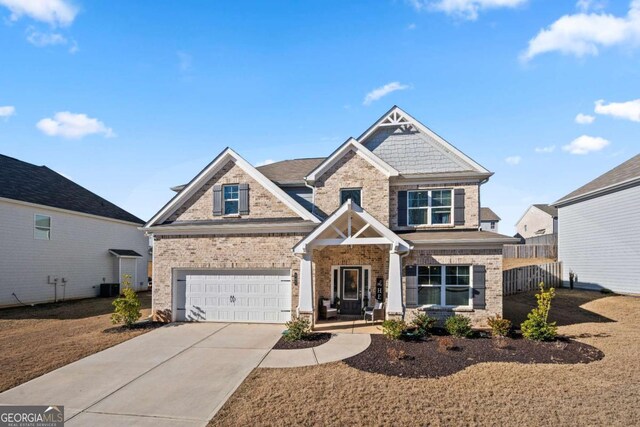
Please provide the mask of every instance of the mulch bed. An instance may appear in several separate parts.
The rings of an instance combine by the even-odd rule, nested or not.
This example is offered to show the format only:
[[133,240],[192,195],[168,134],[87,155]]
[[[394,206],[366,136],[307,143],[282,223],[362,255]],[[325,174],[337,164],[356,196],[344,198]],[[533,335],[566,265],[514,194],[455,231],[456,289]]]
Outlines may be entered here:
[[104,333],[124,333],[132,331],[141,330],[149,330],[159,328],[168,324],[163,322],[149,321],[139,321],[141,322],[134,323],[131,327],[127,327],[123,325],[116,326],[108,328],[103,330]]
[[273,348],[278,350],[297,349],[302,349],[315,347],[323,344],[329,341],[331,337],[331,333],[312,333],[306,338],[301,340],[295,341],[286,341],[283,335],[279,340]]
[[[430,337],[423,341],[393,341],[381,335],[371,335],[372,343],[364,352],[343,361],[348,365],[360,370],[392,376],[412,378],[435,378],[451,375],[477,363],[488,362],[512,362],[528,364],[548,363],[553,364],[568,364],[587,363],[602,359],[605,354],[596,348],[567,338],[562,338],[555,342],[535,342],[520,338],[477,338],[467,339],[448,337]],[[439,340],[449,340],[449,349],[445,349],[443,345],[439,345]]]

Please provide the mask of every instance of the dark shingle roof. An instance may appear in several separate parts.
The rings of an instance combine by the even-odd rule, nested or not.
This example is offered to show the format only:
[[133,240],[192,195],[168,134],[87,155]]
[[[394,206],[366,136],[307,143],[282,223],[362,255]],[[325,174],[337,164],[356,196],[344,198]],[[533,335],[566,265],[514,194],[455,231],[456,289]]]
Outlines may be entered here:
[[9,157],[0,154],[0,197],[10,199],[68,210],[130,222],[144,224],[142,220],[50,169],[45,166],[38,166]]
[[422,230],[418,231],[395,231],[400,237],[413,243],[448,243],[446,242],[457,243],[516,243],[517,239],[504,235],[488,231],[474,230],[431,230],[427,231]]
[[320,158],[308,158],[288,160],[281,161],[257,167],[257,169],[272,181],[278,184],[304,184],[304,177],[307,175],[326,159],[322,157]]
[[600,176],[565,196],[556,202],[556,205],[569,200],[610,187],[612,187],[630,180],[640,178],[640,153],[630,159]]
[[500,221],[501,219],[498,215],[489,208],[485,207],[481,207],[480,210],[480,220],[483,221]]
[[546,204],[536,204],[532,205],[539,209],[553,217],[557,217],[558,213],[557,212],[557,208],[554,206]]

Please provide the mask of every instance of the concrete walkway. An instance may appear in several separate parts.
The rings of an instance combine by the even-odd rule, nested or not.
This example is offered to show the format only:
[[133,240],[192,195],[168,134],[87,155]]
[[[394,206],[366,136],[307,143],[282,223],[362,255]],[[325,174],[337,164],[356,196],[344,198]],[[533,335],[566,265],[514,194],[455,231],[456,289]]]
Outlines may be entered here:
[[75,362],[0,394],[0,404],[65,405],[66,426],[111,426],[116,425],[139,426],[204,426],[248,375],[261,361],[281,336],[283,325],[230,324],[218,323],[195,323],[191,324],[171,324]]
[[367,334],[349,334],[334,334],[328,342],[316,347],[304,349],[280,350],[271,350],[260,364],[259,367],[264,368],[288,368],[295,367],[310,366],[342,360],[353,356],[360,353],[368,348],[371,342],[371,337]]

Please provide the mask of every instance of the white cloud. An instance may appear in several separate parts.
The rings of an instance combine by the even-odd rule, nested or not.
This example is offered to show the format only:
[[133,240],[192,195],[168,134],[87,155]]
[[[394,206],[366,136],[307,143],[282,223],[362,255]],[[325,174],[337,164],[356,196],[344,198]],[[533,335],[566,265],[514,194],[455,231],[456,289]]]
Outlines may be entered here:
[[609,140],[599,137],[594,137],[586,135],[582,135],[574,140],[569,144],[562,147],[563,150],[568,152],[571,154],[584,155],[593,152],[601,150],[610,144]]
[[4,6],[10,10],[11,14],[10,19],[14,22],[23,16],[27,16],[35,20],[54,25],[66,26],[71,24],[79,10],[70,2],[66,0],[0,0],[0,6]]
[[407,0],[417,11],[428,10],[440,11],[450,15],[469,20],[476,20],[480,11],[491,9],[504,8],[514,8],[526,4],[529,0]]
[[271,159],[266,159],[266,160],[256,163],[255,167],[264,166],[270,164],[275,163],[275,161]]
[[522,160],[521,156],[510,156],[505,158],[505,162],[510,165],[514,166],[520,164],[521,160]]
[[181,72],[185,72],[190,70],[192,66],[192,57],[191,55],[187,53],[182,51],[178,51],[177,54],[179,62],[178,66]]
[[551,153],[555,151],[556,146],[554,145],[549,145],[551,146],[537,147],[535,148],[535,152],[538,153]]
[[591,10],[600,10],[604,8],[606,4],[602,1],[592,0],[578,0],[576,3],[576,8],[582,12],[587,12]]
[[613,102],[605,105],[604,100],[598,100],[595,104],[595,113],[603,115],[609,115],[618,118],[630,120],[636,122],[640,122],[640,99],[624,102]]
[[0,117],[5,118],[7,118],[14,115],[15,113],[15,107],[13,106],[0,106]]
[[563,16],[546,28],[541,30],[534,38],[529,41],[528,48],[521,56],[521,60],[526,62],[538,55],[555,51],[565,54],[570,54],[580,57],[587,55],[597,55],[600,48],[616,46],[637,46],[640,42],[640,0],[632,0],[628,14],[622,17],[601,13],[581,13]]
[[415,23],[411,23],[407,26],[407,30],[415,30],[417,27]]
[[70,139],[79,139],[92,134],[102,134],[107,138],[116,136],[113,130],[105,126],[105,124],[97,119],[88,117],[86,114],[76,114],[69,112],[58,112],[51,118],[44,118],[37,123],[36,127],[48,136],[59,136]]
[[68,40],[62,34],[53,32],[49,33],[45,33],[39,32],[33,29],[34,28],[29,28],[27,32],[27,41],[32,44],[38,47],[42,47],[52,45],[63,45],[68,43]]
[[391,82],[381,87],[377,88],[366,94],[365,99],[364,97],[363,105],[369,105],[373,102],[395,91],[408,89],[409,85],[405,85],[398,82]]
[[575,122],[579,124],[590,124],[594,122],[595,118],[594,116],[589,115],[581,113],[579,113],[575,118]]

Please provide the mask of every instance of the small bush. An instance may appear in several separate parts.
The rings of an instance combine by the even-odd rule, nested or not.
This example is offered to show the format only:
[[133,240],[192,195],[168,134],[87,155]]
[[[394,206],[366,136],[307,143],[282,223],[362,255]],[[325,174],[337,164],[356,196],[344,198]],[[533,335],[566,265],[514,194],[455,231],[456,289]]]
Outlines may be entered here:
[[391,348],[387,348],[387,355],[390,361],[394,362],[397,361],[402,360],[406,358],[406,352],[403,350],[390,347]]
[[456,349],[456,347],[452,338],[448,337],[438,337],[437,340],[438,347],[438,351],[441,352],[451,351]]
[[537,301],[537,307],[532,310],[528,315],[526,320],[521,324],[521,328],[523,336],[528,339],[538,341],[553,341],[557,336],[557,329],[556,322],[548,322],[548,316],[551,306],[551,302],[555,295],[555,289],[551,288],[545,289],[544,284],[541,282],[539,286],[540,290],[535,296]]
[[394,340],[400,339],[403,333],[407,327],[406,323],[402,320],[389,319],[384,321],[382,325],[383,334],[388,338]]
[[460,315],[455,315],[446,319],[445,323],[445,327],[448,333],[456,337],[470,337],[472,333],[471,327],[471,323],[470,319],[464,316]]
[[141,304],[136,293],[133,289],[126,287],[121,296],[113,301],[114,311],[111,317],[111,322],[114,324],[123,323],[126,327],[131,327],[141,316],[140,308]]
[[493,337],[505,337],[509,334],[512,324],[508,319],[505,319],[498,315],[497,316],[488,318],[487,323],[491,329]]
[[418,335],[423,336],[428,335],[437,322],[436,318],[432,317],[425,313],[416,313],[413,318],[411,324],[417,328]]
[[311,323],[307,318],[303,317],[294,316],[291,320],[285,323],[287,330],[285,331],[284,338],[287,341],[296,341],[301,340],[309,336],[311,332]]

